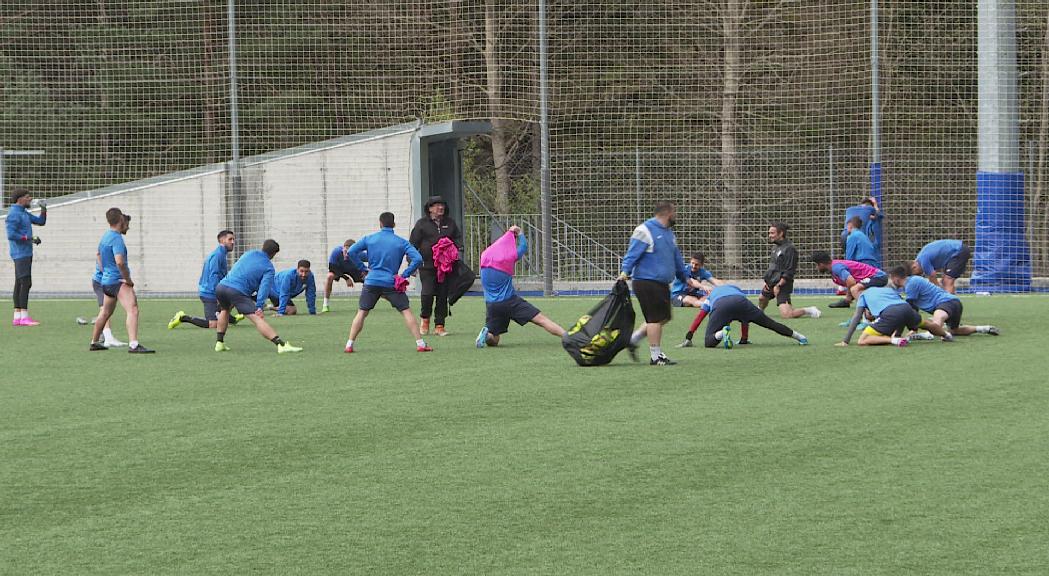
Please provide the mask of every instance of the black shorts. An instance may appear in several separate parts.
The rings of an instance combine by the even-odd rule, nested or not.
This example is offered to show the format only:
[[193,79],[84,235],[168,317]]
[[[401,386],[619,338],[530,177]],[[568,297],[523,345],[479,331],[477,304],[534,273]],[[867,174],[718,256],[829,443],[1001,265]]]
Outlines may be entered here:
[[670,320],[672,316],[672,308],[669,285],[661,282],[641,279],[633,281],[633,290],[641,308],[644,319],[648,323],[662,323]]
[[100,308],[103,304],[104,300],[104,295],[103,288],[100,282],[92,280],[92,285],[93,291],[96,297],[97,302]]
[[410,305],[408,297],[406,293],[397,291],[392,287],[383,287],[364,284],[359,300],[359,309],[369,311],[373,309],[380,298],[386,299],[393,307],[399,311],[403,311],[409,309]]
[[203,305],[204,311],[204,318],[209,321],[217,320],[219,310],[217,301],[215,298],[211,298],[200,296],[199,298]]
[[958,328],[960,326],[963,310],[963,306],[961,300],[953,299],[944,302],[937,306],[935,310],[941,310],[948,314],[946,325],[953,330]]
[[499,302],[486,302],[486,325],[490,334],[497,335],[506,333],[511,320],[523,326],[540,314],[540,310],[520,296],[516,295],[509,299]]
[[761,296],[767,300],[776,300],[777,305],[787,304],[791,304],[791,296],[793,288],[793,279],[787,279],[779,290],[778,297],[767,283],[762,289]]
[[752,322],[763,315],[762,311],[744,296],[734,295],[720,298],[716,301],[716,305],[707,319],[707,334],[711,335],[725,326],[735,322]]
[[[269,298],[269,300],[275,308],[278,308],[280,303],[279,298],[271,295]],[[296,306],[293,300],[289,299],[287,303],[287,307],[294,307]]]
[[334,275],[336,279],[342,280],[348,277],[352,279],[355,282],[363,282],[363,274],[360,270],[350,263],[340,264],[333,264],[329,263],[328,268],[330,273]]
[[235,310],[244,315],[254,314],[257,308],[256,301],[252,298],[244,294],[233,288],[219,284],[215,291],[217,304],[220,310]]
[[32,263],[32,256],[29,257],[17,259],[13,261],[14,265],[15,279],[20,279],[32,276],[31,275]]
[[971,250],[968,246],[963,244],[958,253],[949,260],[944,267],[943,274],[956,279],[961,277],[966,271],[968,263],[971,257]]
[[883,287],[887,286],[888,282],[888,276],[884,274],[880,274],[859,281],[860,284],[866,288],[871,287]]
[[101,289],[104,295],[113,298],[117,298],[123,282],[118,282],[108,285],[102,285]]
[[885,308],[869,327],[882,335],[891,336],[904,328],[914,330],[918,328],[921,323],[921,318],[919,313],[907,303],[904,302],[899,304],[895,304]]

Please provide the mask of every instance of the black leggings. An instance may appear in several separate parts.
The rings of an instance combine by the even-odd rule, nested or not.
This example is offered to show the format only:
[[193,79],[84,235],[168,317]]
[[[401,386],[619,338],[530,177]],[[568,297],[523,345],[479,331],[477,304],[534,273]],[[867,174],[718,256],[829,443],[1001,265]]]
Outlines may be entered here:
[[786,337],[793,337],[793,330],[789,327],[772,319],[745,298],[741,296],[728,296],[723,299],[709,316],[704,345],[708,348],[716,347],[720,342],[715,336],[716,332],[732,322],[737,321],[742,323],[751,322]]
[[32,280],[31,276],[25,276],[20,278],[16,278],[13,291],[13,300],[15,309],[28,309],[29,292],[32,286]]

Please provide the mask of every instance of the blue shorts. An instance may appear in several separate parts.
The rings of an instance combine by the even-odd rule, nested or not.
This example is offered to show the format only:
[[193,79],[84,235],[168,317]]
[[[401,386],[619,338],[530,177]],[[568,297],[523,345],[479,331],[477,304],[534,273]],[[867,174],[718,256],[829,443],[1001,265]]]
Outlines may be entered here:
[[220,284],[215,291],[217,303],[220,310],[235,310],[242,314],[247,315],[254,314],[257,308],[255,300],[233,288]]
[[200,296],[199,299],[203,303],[204,313],[204,318],[209,321],[217,320],[219,309],[217,300],[214,298],[204,296]]

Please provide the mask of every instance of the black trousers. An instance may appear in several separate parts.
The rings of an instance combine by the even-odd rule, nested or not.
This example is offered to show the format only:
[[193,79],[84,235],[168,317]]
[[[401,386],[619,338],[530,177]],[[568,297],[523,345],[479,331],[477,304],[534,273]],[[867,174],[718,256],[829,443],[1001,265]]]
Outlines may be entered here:
[[448,289],[445,283],[436,284],[436,293],[428,295],[421,295],[421,309],[420,314],[421,318],[429,318],[433,316],[435,325],[443,325],[448,314]]
[[755,305],[742,296],[728,296],[717,302],[717,305],[708,318],[708,324],[706,332],[704,345],[708,348],[716,347],[719,343],[715,335],[717,331],[734,321],[753,323],[786,337],[790,337],[794,334],[791,328],[770,318]]
[[28,302],[29,294],[32,284],[31,270],[32,264],[32,257],[14,260],[15,270],[15,280],[13,292],[14,309],[28,309]]

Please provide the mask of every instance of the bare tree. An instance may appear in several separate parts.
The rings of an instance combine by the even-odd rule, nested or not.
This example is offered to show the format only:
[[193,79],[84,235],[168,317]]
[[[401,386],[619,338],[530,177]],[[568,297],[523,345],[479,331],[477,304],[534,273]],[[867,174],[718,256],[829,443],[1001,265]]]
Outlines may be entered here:
[[491,142],[493,159],[496,176],[496,188],[495,211],[502,215],[510,213],[510,204],[511,184],[506,123],[503,117],[502,102],[502,87],[503,79],[498,56],[498,25],[496,0],[485,0],[484,23],[485,36],[483,52],[486,71],[486,90],[492,127]]
[[737,104],[741,79],[744,6],[744,0],[725,0],[720,11],[723,41],[721,129],[721,155],[720,176],[722,188],[723,240],[723,266],[727,273],[734,275],[742,269],[740,232],[741,218],[741,165],[738,140],[739,126],[737,118]]

